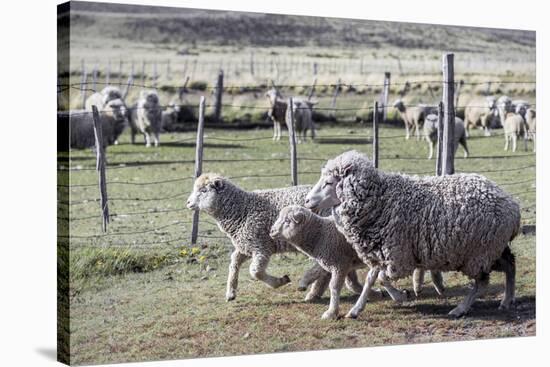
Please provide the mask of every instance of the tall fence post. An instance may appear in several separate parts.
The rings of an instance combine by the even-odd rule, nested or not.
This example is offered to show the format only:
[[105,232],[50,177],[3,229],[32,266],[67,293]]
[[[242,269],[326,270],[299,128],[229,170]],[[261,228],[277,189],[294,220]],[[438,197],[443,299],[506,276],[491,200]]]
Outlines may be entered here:
[[217,80],[215,94],[214,116],[214,118],[216,122],[220,122],[221,120],[222,101],[223,91],[223,84],[224,74],[223,70],[220,69]]
[[84,59],[82,59],[81,64],[82,71],[81,72],[81,83],[80,87],[82,102],[82,107],[84,110],[85,106],[87,85],[86,86],[87,80],[87,73],[85,67],[85,63]]
[[389,97],[390,79],[391,75],[390,72],[385,72],[384,79],[383,96],[383,106],[382,104],[383,112],[382,110],[383,116],[384,123],[387,119],[388,101]]
[[153,83],[154,89],[157,89],[158,69],[157,71],[157,62],[155,61],[153,65]]
[[331,110],[330,114],[331,116],[335,116],[336,110],[336,100],[340,91],[341,87],[341,79],[338,79],[331,103]]
[[437,136],[437,140],[436,163],[436,175],[441,177],[442,173],[442,159],[443,137],[444,126],[443,119],[444,114],[443,109],[443,102],[440,101],[438,105],[438,117]]
[[254,54],[252,51],[250,54],[250,72],[253,77],[255,75],[254,66]]
[[454,97],[454,54],[448,53],[443,55],[443,63],[442,67],[443,75],[443,117],[444,123],[442,169],[442,174],[454,174],[454,138],[455,120]]
[[315,76],[312,83],[312,85],[308,94],[307,100],[310,101],[313,96],[316,87],[317,79]]
[[378,102],[374,100],[373,113],[373,138],[372,142],[373,146],[373,159],[374,167],[377,168],[379,167],[379,114],[377,113],[378,109]]
[[[123,62],[122,57],[119,61],[118,81],[119,86],[122,85],[123,79]],[[133,70],[132,71],[133,73]]]
[[[195,181],[202,173],[203,142],[204,126],[205,102],[205,97],[201,95],[199,105],[199,111],[197,131],[196,142],[195,166],[194,177]],[[192,226],[191,239],[191,244],[194,245],[197,243],[198,234],[199,216],[199,210],[195,210],[193,214]]]
[[141,82],[142,88],[145,88],[145,74],[146,64],[145,60],[142,60],[141,75]]
[[487,82],[486,95],[487,96],[489,96],[491,92],[491,82],[489,82],[491,81]]
[[111,60],[109,58],[106,71],[105,80],[105,84],[108,85],[110,84],[111,65]]
[[461,90],[464,84],[464,80],[460,80],[460,82],[456,83],[455,98],[455,114],[457,109],[459,105],[459,99]]
[[92,73],[92,89],[94,93],[97,92],[97,85],[98,69],[97,64],[95,64]]
[[105,152],[103,143],[102,126],[99,114],[97,107],[93,104],[92,109],[94,128],[94,132],[96,152],[96,169],[99,174],[99,179],[100,199],[102,214],[102,228],[103,232],[107,232],[107,225],[109,222],[109,215],[107,191],[105,169],[106,162],[105,161]]
[[293,99],[289,97],[287,108],[287,114],[286,118],[289,131],[290,160],[291,166],[291,178],[293,186],[298,186],[297,160],[296,141],[295,130],[293,104]]

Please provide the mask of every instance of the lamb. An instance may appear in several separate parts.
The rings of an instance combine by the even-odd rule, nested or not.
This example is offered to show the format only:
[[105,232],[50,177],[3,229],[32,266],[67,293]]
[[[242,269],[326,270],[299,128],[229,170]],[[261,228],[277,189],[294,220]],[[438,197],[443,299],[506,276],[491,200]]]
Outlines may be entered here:
[[[429,152],[428,159],[432,159],[433,157],[434,148],[437,142],[438,136],[438,116],[434,114],[430,114],[425,118],[424,127],[424,136],[428,144],[429,148]],[[463,145],[464,153],[464,158],[468,157],[469,153],[467,145],[464,124],[463,120],[455,116],[455,127],[454,136],[455,144],[454,149],[455,155],[459,144]]]
[[[330,292],[331,296],[329,309],[322,315],[322,319],[336,319],[338,315],[340,292],[347,274],[357,269],[367,266],[361,261],[352,247],[341,233],[339,233],[332,218],[320,216],[303,207],[296,205],[290,205],[281,210],[278,217],[272,227],[270,233],[271,239],[287,241],[306,255],[316,260],[323,269],[331,274],[330,285]],[[374,293],[372,287],[376,278],[377,269],[371,269],[369,273],[368,282],[365,288],[366,298],[372,297]],[[384,286],[393,299],[402,298],[402,292],[395,288],[387,281]]]
[[416,139],[419,140],[420,138],[420,127],[426,115],[432,112],[432,107],[422,104],[417,105],[419,106],[411,106],[407,107],[401,99],[399,99],[394,102],[393,107],[396,108],[399,114],[405,125],[406,131],[406,139],[408,140],[410,137],[410,130],[413,129],[415,130]]
[[132,144],[135,144],[135,136],[139,131],[145,136],[145,147],[151,147],[151,134],[153,137],[155,147],[159,146],[160,142],[159,137],[162,121],[162,112],[157,91],[142,91],[137,103],[132,106],[130,115],[131,139]]
[[[291,282],[289,276],[275,277],[266,272],[271,255],[278,253],[291,252],[296,252],[295,248],[286,241],[272,239],[269,234],[272,225],[277,217],[279,210],[288,205],[304,203],[305,197],[311,186],[300,186],[285,188],[247,192],[241,189],[225,178],[215,174],[210,173],[201,175],[194,183],[193,191],[187,201],[187,207],[192,210],[200,210],[205,212],[215,219],[221,231],[231,239],[234,247],[229,268],[226,297],[227,301],[235,300],[236,296],[239,270],[244,261],[251,258],[250,273],[253,279],[262,281],[272,288],[277,288]],[[326,283],[314,285],[305,300],[311,300],[319,297],[326,287]],[[306,287],[316,276],[315,268],[306,273],[304,281],[300,281],[300,287]],[[355,289],[360,291],[363,286],[356,284]]]
[[527,124],[528,130],[528,136],[532,139],[533,143],[533,152],[536,152],[536,112],[534,109],[528,108],[525,113],[525,119]]
[[[520,210],[518,202],[487,178],[476,174],[460,174],[430,177],[422,177],[383,172],[375,168],[367,156],[356,151],[348,151],[327,162],[323,170],[319,181],[307,196],[305,206],[311,209],[332,207],[333,215],[338,228],[352,245],[363,262],[372,262],[381,268],[381,277],[396,280],[411,274],[416,267],[440,271],[459,271],[476,281],[468,296],[448,314],[458,318],[467,313],[473,303],[487,288],[491,270],[505,272],[505,293],[499,309],[508,309],[514,300],[515,288],[515,260],[509,246],[520,230]],[[354,317],[362,310],[361,296],[347,316]]]
[[466,137],[469,137],[469,129],[472,127],[476,127],[480,126],[484,131],[485,136],[491,136],[491,126],[494,124],[494,120],[498,118],[499,114],[499,110],[497,108],[497,103],[494,97],[489,96],[483,101],[474,100],[466,106],[464,116],[464,123],[466,130]]
[[[76,149],[95,148],[95,140],[93,116],[91,112],[79,110],[73,111],[69,114],[70,137],[70,147]],[[126,110],[124,104],[119,100],[114,100],[109,102],[108,109],[102,110],[99,114],[102,127],[103,143],[104,148],[115,143],[115,142],[123,131],[126,124]]]
[[509,143],[512,142],[512,151],[515,152],[517,147],[517,138],[523,136],[524,138],[524,149],[527,150],[527,127],[526,123],[524,119],[521,115],[516,113],[511,112],[506,114],[506,117],[503,126],[504,127],[505,143],[504,150],[507,151],[509,147]]

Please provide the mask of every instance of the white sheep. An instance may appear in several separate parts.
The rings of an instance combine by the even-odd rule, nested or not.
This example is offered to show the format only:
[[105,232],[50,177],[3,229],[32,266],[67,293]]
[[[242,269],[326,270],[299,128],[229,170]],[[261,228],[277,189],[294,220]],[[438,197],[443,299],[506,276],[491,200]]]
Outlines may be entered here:
[[151,134],[153,137],[154,145],[157,146],[161,143],[159,137],[162,125],[162,110],[159,102],[159,98],[156,91],[152,90],[153,91],[142,91],[138,100],[137,103],[132,106],[130,114],[131,140],[132,144],[135,144],[135,135],[139,132],[143,134],[145,138],[145,147],[151,147]]
[[[363,262],[377,264],[381,269],[381,277],[396,280],[409,275],[417,268],[441,271],[459,271],[476,281],[466,298],[448,314],[457,318],[467,313],[473,303],[488,288],[490,272],[494,270],[505,272],[505,293],[500,305],[500,309],[508,309],[514,300],[515,290],[515,260],[509,246],[511,242],[520,231],[521,217],[519,204],[514,198],[485,177],[475,174],[459,174],[429,177],[410,176],[397,173],[386,173],[375,168],[367,156],[356,151],[348,151],[327,162],[323,170],[319,181],[307,196],[305,206],[311,209],[331,208],[338,228],[352,245]],[[347,316],[355,318],[362,309],[363,303],[359,300]]]
[[504,150],[507,151],[509,147],[510,141],[512,144],[511,150],[515,153],[517,146],[517,141],[518,137],[524,137],[524,149],[527,150],[527,126],[523,116],[517,113],[511,112],[506,114],[506,117],[503,125],[504,131],[505,143]]
[[499,117],[499,111],[497,108],[497,103],[494,97],[489,96],[482,100],[473,100],[466,106],[464,116],[464,123],[466,131],[466,137],[469,137],[469,129],[473,127],[481,127],[484,131],[485,136],[491,136],[491,128],[494,124],[494,120]]
[[[187,208],[204,211],[215,219],[221,231],[229,237],[234,247],[231,259],[227,284],[226,301],[232,301],[236,296],[239,270],[244,261],[251,258],[250,273],[253,279],[259,280],[273,288],[277,288],[290,282],[289,276],[276,277],[267,273],[267,268],[272,254],[287,252],[296,252],[295,248],[286,241],[272,239],[269,234],[272,225],[276,219],[279,211],[285,206],[293,204],[303,204],[307,193],[312,186],[300,186],[278,189],[251,191],[244,191],[222,176],[210,173],[201,175],[194,183],[193,190],[187,201]],[[320,297],[314,292],[323,292],[326,287],[321,284],[311,290],[306,299],[308,300]],[[309,275],[310,281],[300,281],[300,287],[306,286],[313,279]]]
[[[424,136],[428,144],[429,148],[429,152],[428,159],[432,159],[433,155],[434,149],[436,145],[438,137],[438,116],[434,114],[430,114],[425,118],[424,127]],[[455,116],[454,143],[454,151],[456,155],[459,143],[463,147],[464,151],[464,158],[468,157],[469,153],[467,145],[464,124],[463,120]]]
[[533,142],[533,152],[537,151],[536,150],[536,112],[533,108],[528,108],[525,113],[525,119],[527,124],[528,130],[528,135]]
[[[311,132],[311,139],[314,140],[315,138],[315,125],[312,119],[312,108],[316,102],[305,100],[298,98],[293,98],[293,112],[295,133],[296,133],[298,143],[302,142],[307,140],[307,131],[310,130]],[[288,128],[290,123],[289,117],[290,119],[288,112],[285,119]]]
[[406,133],[406,139],[408,140],[410,137],[411,130],[414,129],[416,138],[418,141],[420,138],[420,128],[424,120],[426,115],[432,112],[433,109],[434,108],[424,104],[420,104],[416,106],[405,106],[404,102],[400,98],[394,102],[393,107],[396,108],[399,114],[405,125]]
[[[340,292],[346,277],[352,271],[367,266],[359,258],[354,250],[342,234],[338,232],[334,220],[330,217],[322,217],[301,206],[295,205],[290,205],[281,210],[278,217],[271,228],[270,235],[274,240],[283,240],[290,243],[306,255],[316,260],[321,267],[330,274],[330,307],[322,316],[323,319],[336,319],[338,315]],[[367,299],[376,295],[372,288],[376,277],[376,269],[372,269],[369,273],[368,282],[365,286],[364,291]],[[403,292],[396,290],[390,282],[384,282],[383,286],[393,299],[403,300]]]

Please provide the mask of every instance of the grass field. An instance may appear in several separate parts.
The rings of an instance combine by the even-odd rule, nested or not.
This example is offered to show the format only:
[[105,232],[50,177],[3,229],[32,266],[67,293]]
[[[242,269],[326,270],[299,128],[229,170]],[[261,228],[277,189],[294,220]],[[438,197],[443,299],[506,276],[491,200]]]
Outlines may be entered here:
[[[275,291],[251,279],[245,265],[241,273],[237,300],[227,304],[224,299],[230,245],[208,216],[201,215],[199,244],[194,248],[189,242],[191,213],[183,205],[191,189],[194,155],[194,133],[163,134],[160,149],[129,144],[129,135],[124,133],[120,145],[109,147],[107,177],[112,217],[107,235],[101,235],[97,181],[94,157],[90,151],[72,151],[70,157],[60,156],[59,165],[70,170],[70,189],[70,202],[70,227],[70,324],[72,363],[82,364],[320,349],[535,335],[535,235],[520,235],[511,246],[517,257],[517,304],[511,311],[497,311],[503,283],[502,274],[494,274],[488,295],[477,302],[468,317],[457,320],[448,319],[446,314],[467,291],[468,280],[455,272],[444,274],[448,292],[445,298],[438,297],[428,282],[420,297],[398,305],[388,300],[370,303],[358,320],[321,321],[320,316],[327,306],[328,295],[319,302],[311,304],[303,302],[304,294],[296,289],[296,282],[310,262],[304,256],[292,254],[274,257],[269,270],[276,275],[288,274],[294,282]],[[205,135],[205,161],[203,171],[214,171],[234,178],[234,182],[247,189],[288,186],[290,182],[287,141],[272,143],[270,130],[228,131],[206,129]],[[483,173],[501,185],[521,202],[523,224],[535,224],[535,155],[530,152],[504,152],[501,131],[497,130],[494,137],[485,138],[478,132],[468,141],[471,157],[463,160],[460,147],[455,161],[457,171]],[[363,124],[320,126],[318,141],[298,145],[300,184],[310,184],[316,182],[324,160],[352,148],[371,153],[371,130]],[[383,126],[381,130],[380,166],[383,170],[425,174],[433,172],[435,162],[427,160],[427,143],[404,140],[404,129]],[[357,298],[344,291],[341,312],[346,312]],[[402,279],[398,285],[411,290],[411,279]],[[59,216],[67,215],[66,206],[60,205]]]

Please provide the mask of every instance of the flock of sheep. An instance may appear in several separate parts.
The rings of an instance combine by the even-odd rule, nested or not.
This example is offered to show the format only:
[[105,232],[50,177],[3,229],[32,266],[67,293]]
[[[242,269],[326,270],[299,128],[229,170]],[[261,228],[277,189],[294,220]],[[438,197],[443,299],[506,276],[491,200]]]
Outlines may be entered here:
[[[385,172],[375,168],[367,156],[356,151],[348,151],[328,161],[322,170],[319,182],[314,186],[301,186],[248,192],[240,188],[224,177],[214,174],[204,174],[197,178],[187,202],[188,209],[203,211],[215,219],[221,231],[229,237],[234,247],[229,267],[226,301],[236,299],[239,269],[246,260],[251,259],[249,275],[275,289],[291,282],[288,276],[277,277],[268,273],[267,268],[272,255],[290,251],[301,251],[316,262],[304,275],[298,284],[303,291],[311,284],[306,300],[318,299],[328,287],[330,291],[330,304],[322,319],[336,319],[339,314],[339,295],[344,283],[352,291],[360,294],[356,303],[345,317],[356,318],[368,302],[381,294],[372,287],[377,279],[393,300],[399,302],[407,299],[408,293],[392,286],[393,281],[413,275],[415,294],[420,293],[425,271],[430,271],[436,291],[442,295],[444,291],[442,272],[458,271],[474,280],[474,284],[463,301],[449,312],[450,316],[459,317],[467,313],[473,303],[488,288],[490,272],[505,272],[505,292],[499,308],[508,309],[515,300],[515,260],[510,248],[511,242],[520,230],[520,206],[512,197],[487,178],[476,174],[463,174],[429,177],[422,177]],[[357,279],[356,270],[365,267],[370,268],[362,287]]]

